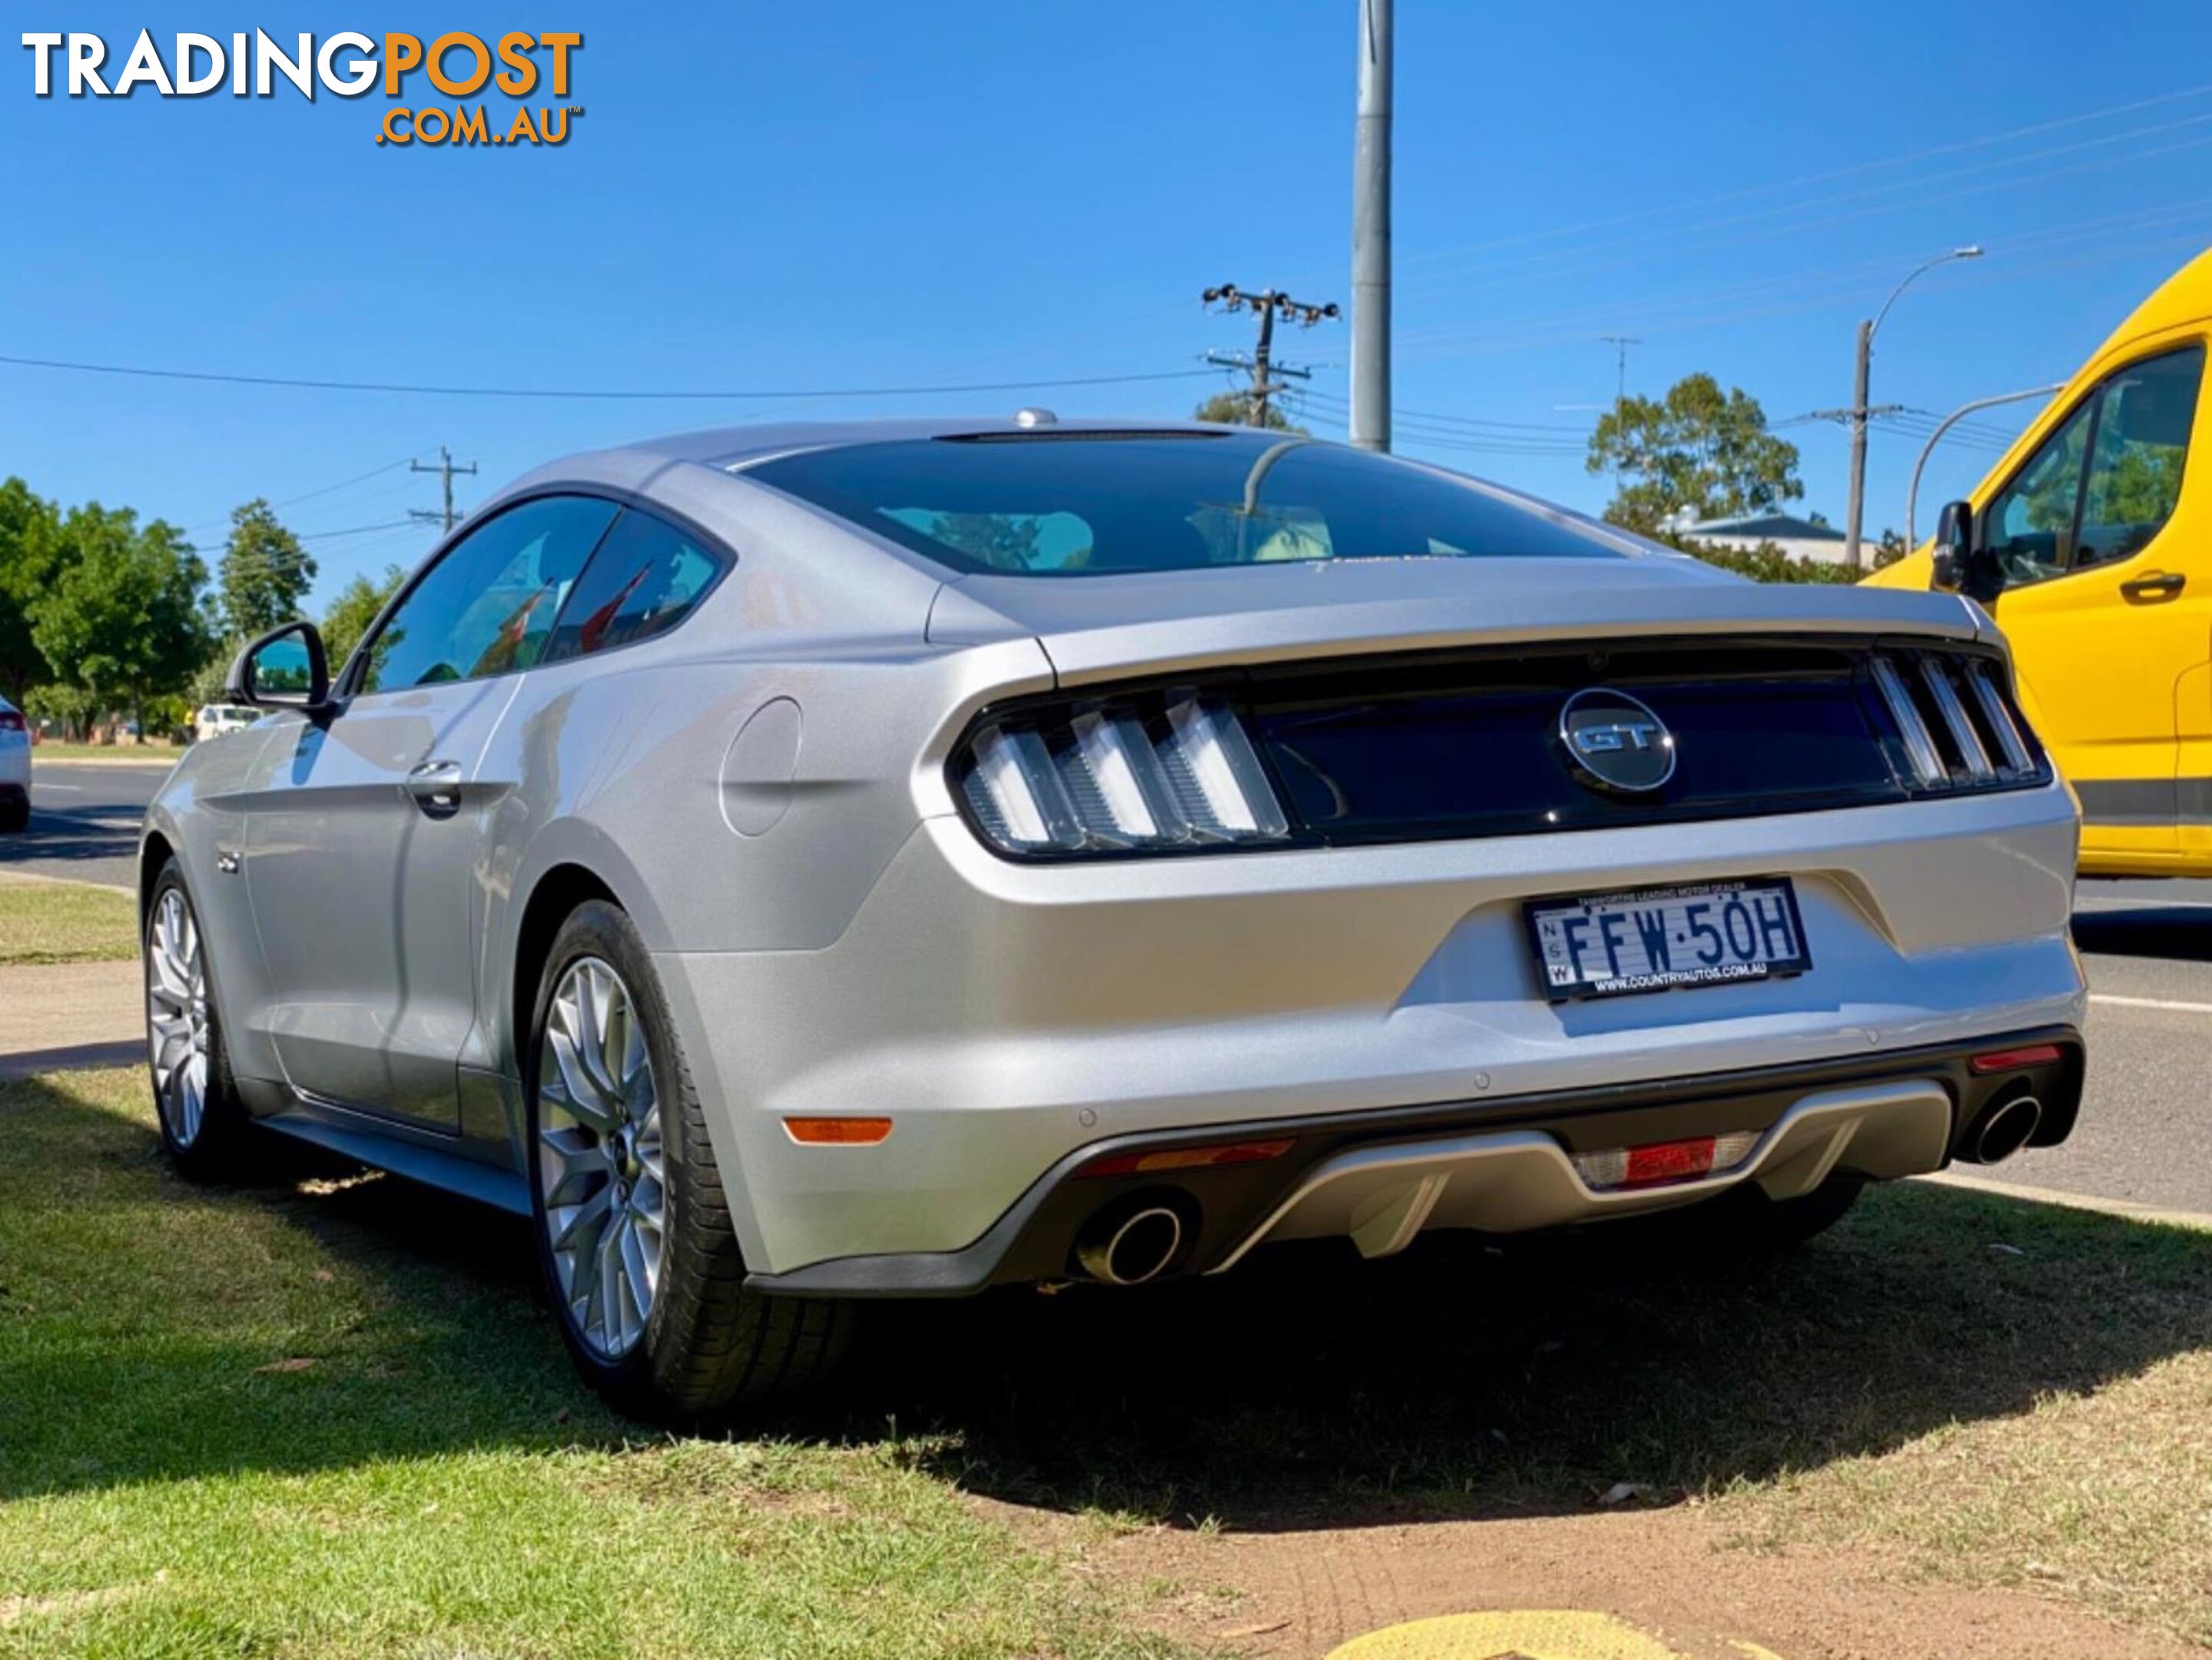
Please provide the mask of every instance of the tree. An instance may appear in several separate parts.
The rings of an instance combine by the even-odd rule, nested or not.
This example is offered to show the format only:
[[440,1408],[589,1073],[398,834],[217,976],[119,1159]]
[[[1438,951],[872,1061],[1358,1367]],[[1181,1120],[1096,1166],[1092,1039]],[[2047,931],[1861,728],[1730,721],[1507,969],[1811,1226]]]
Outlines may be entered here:
[[[1249,392],[1218,392],[1200,404],[1194,411],[1194,418],[1203,422],[1241,425],[1256,424],[1251,420],[1253,400]],[[1307,436],[1307,429],[1294,425],[1284,416],[1279,404],[1272,400],[1267,404],[1264,429]]]
[[278,521],[265,499],[257,498],[233,510],[233,525],[220,565],[221,607],[224,626],[230,635],[249,639],[301,616],[301,602],[317,573],[317,563],[294,533]]
[[379,581],[358,575],[330,602],[320,627],[333,677],[377,616],[406,578],[407,571],[398,564],[391,564]]
[[52,678],[52,669],[33,640],[31,617],[35,601],[52,583],[62,553],[58,515],[53,505],[33,494],[21,479],[10,477],[0,484],[0,684],[20,707],[32,687]]
[[90,504],[70,511],[59,527],[64,550],[57,575],[32,608],[33,641],[63,679],[82,688],[108,707],[129,707],[143,721],[147,699],[182,690],[207,655],[208,642],[198,599],[207,570],[174,527],[159,520],[140,527],[135,512]]
[[1604,517],[1626,527],[1651,534],[1678,514],[1695,520],[1743,514],[1802,498],[1796,447],[1769,433],[1761,405],[1739,388],[1723,393],[1711,375],[1695,373],[1677,382],[1661,401],[1625,396],[1601,418],[1589,441],[1586,467],[1593,474],[1613,471],[1622,482]]

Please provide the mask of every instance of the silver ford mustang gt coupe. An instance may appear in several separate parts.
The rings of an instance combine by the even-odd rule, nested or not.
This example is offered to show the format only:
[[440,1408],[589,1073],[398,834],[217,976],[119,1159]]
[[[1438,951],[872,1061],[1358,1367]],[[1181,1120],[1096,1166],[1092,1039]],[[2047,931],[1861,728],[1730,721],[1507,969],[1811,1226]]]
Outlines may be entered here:
[[551,1303],[583,1372],[633,1409],[688,1418],[805,1383],[833,1361],[858,1299],[967,1294],[994,1285],[1218,1274],[1276,1241],[1334,1237],[1381,1257],[1434,1228],[1506,1232],[1696,1205],[1747,1243],[1803,1237],[1840,1215],[1863,1184],[2063,1140],[2081,1099],[2084,985],[2068,937],[2077,809],[2016,707],[2005,645],[1976,605],[1946,595],[1752,585],[1577,515],[1443,471],[1300,437],[1210,427],[1060,422],[1035,410],[1010,421],[784,426],[703,433],[576,457],[523,477],[447,538],[333,675],[310,624],[278,629],[240,655],[232,694],[270,714],[188,755],[149,809],[141,861],[153,1085],[166,1145],[188,1173],[220,1176],[251,1136],[276,1130],[531,1217]]

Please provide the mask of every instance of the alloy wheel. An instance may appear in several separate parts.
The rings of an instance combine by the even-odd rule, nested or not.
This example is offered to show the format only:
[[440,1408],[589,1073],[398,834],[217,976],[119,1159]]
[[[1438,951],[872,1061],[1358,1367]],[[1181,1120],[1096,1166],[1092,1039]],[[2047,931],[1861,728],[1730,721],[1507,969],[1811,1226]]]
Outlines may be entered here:
[[543,1221],[561,1295],[586,1347],[603,1359],[617,1360],[641,1341],[653,1306],[662,1269],[667,1201],[659,1102],[649,1050],[633,999],[616,969],[601,958],[586,957],[572,963],[562,976],[547,1011],[539,1053],[538,1144]]
[[172,1140],[179,1149],[191,1148],[200,1134],[205,1115],[211,1042],[202,942],[191,909],[181,889],[173,886],[163,891],[157,900],[148,947],[148,1007],[150,1060],[157,1104]]

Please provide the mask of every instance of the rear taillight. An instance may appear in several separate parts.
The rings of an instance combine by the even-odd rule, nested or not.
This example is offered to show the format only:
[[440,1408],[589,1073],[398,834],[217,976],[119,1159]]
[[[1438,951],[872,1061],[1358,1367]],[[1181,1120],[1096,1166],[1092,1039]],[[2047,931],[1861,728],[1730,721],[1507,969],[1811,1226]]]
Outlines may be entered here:
[[1999,664],[1983,655],[1929,650],[1882,652],[1871,658],[1869,671],[1903,750],[1906,783],[1917,790],[1968,789],[2022,783],[2043,775],[2043,766],[2008,691]]
[[1181,849],[1199,846],[1277,842],[1288,835],[1287,819],[1237,711],[1218,696],[1185,690],[1150,699],[1127,698],[988,720],[954,758],[954,777],[979,831],[1002,853],[1029,855]]

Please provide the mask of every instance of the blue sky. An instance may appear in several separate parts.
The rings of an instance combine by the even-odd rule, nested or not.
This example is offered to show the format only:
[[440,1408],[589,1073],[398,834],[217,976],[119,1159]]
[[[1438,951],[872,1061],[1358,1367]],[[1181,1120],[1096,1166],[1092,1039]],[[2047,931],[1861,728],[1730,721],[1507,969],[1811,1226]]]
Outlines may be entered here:
[[[244,374],[538,387],[777,389],[1171,373],[1250,340],[1247,319],[1205,314],[1197,291],[1221,281],[1346,300],[1354,18],[1352,0],[726,3],[568,7],[559,16],[451,9],[161,7],[161,31],[581,28],[573,100],[589,112],[563,149],[393,149],[372,141],[384,100],[34,100],[21,28],[98,30],[120,57],[154,7],[13,7],[0,99],[9,234],[0,264],[0,353]],[[1972,240],[1989,257],[1923,277],[1883,327],[1874,398],[1942,411],[1970,397],[2063,378],[2140,297],[2212,234],[2212,12],[2196,2],[2103,9],[1869,0],[1855,7],[1398,0],[1398,404],[1455,421],[1406,423],[1399,447],[1594,509],[1608,494],[1572,448],[1615,379],[1607,332],[1636,335],[1628,383],[1648,392],[1700,368],[1754,394],[1776,421],[1847,401],[1853,325],[1919,258]],[[1036,401],[1070,412],[1182,415],[1214,386],[1203,378],[1028,392],[763,403],[501,401],[161,382],[0,367],[0,468],[68,502],[94,497],[185,525],[212,552],[230,506],[256,494],[280,501],[322,561],[322,596],[359,569],[419,557],[430,538],[412,528],[333,535],[435,505],[435,481],[403,470],[443,442],[483,468],[461,500],[563,450],[769,414],[999,411]],[[1285,355],[1316,365],[1310,420],[1324,432],[1344,393],[1348,330],[1336,323],[1291,336]],[[1843,517],[1845,441],[1838,427],[1795,426],[1809,506]],[[1892,431],[1874,440],[1869,525],[1898,524],[1915,441]],[[1932,470],[1925,503],[1971,483],[1988,457],[1954,450]]]

